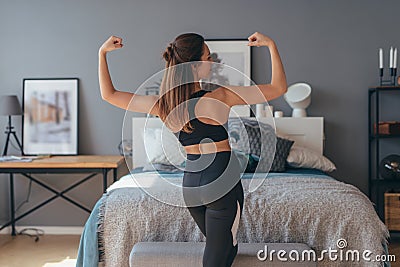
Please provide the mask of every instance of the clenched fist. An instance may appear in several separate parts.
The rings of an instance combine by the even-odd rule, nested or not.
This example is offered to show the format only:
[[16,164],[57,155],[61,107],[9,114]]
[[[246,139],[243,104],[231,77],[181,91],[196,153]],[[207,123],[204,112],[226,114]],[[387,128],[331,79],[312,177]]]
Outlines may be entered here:
[[274,44],[274,41],[269,37],[258,32],[256,32],[247,38],[249,41],[248,46],[257,46],[257,47],[261,46],[265,46],[269,47]]
[[119,49],[123,47],[122,40],[122,38],[114,36],[111,36],[103,43],[99,50],[100,53],[106,53],[114,50]]

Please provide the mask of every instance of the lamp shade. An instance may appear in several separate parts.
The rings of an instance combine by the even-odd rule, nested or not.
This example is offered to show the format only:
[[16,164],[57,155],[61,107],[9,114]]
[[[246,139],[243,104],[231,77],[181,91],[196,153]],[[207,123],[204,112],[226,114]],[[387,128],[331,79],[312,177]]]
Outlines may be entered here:
[[5,95],[0,98],[0,115],[7,115],[5,116],[14,115],[22,115],[22,111],[20,103],[16,95]]
[[292,117],[307,117],[307,115],[306,108],[310,105],[311,101],[311,87],[309,84],[305,83],[296,83],[289,86],[287,91],[284,95],[284,98],[289,105],[293,108]]

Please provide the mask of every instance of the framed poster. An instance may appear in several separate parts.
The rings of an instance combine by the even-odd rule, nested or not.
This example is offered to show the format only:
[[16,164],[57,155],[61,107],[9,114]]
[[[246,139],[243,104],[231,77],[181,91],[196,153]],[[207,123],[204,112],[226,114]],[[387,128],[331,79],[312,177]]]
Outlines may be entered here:
[[59,78],[39,79],[35,79],[23,79],[23,119],[22,136],[23,150],[25,155],[78,155],[78,94],[79,78]]
[[[224,85],[224,84],[244,86],[251,86],[251,46],[248,46],[248,39],[206,39],[205,41],[210,50],[213,61],[219,63],[227,65],[229,67],[223,68],[219,67],[219,64],[214,64],[211,70],[211,74],[209,79],[207,82]],[[250,116],[250,105],[239,105],[232,107],[229,117],[245,116]],[[212,88],[203,88],[206,90],[210,90]]]

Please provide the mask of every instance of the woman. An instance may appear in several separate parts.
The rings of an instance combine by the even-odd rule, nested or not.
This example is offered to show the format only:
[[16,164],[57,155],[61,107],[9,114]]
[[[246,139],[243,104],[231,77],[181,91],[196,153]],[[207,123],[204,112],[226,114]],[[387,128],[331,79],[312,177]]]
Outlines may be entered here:
[[[112,36],[99,48],[99,81],[102,98],[115,106],[132,111],[147,113],[158,116],[178,138],[185,149],[187,156],[183,180],[183,190],[184,198],[190,213],[206,238],[206,245],[203,257],[203,266],[209,266],[218,267],[231,265],[237,253],[238,248],[236,235],[243,206],[243,190],[240,178],[239,162],[232,152],[228,141],[227,124],[230,108],[236,105],[246,105],[262,103],[279,97],[287,91],[286,79],[282,63],[275,42],[270,38],[260,33],[256,32],[248,37],[248,46],[267,46],[270,51],[272,67],[272,76],[271,83],[251,86],[221,86],[214,90],[209,92],[202,89],[199,81],[210,74],[211,64],[210,51],[202,36],[194,33],[181,34],[169,45],[163,54],[166,64],[166,68],[160,89],[160,95],[139,95],[132,93],[118,91],[114,87],[109,74],[106,57],[106,53],[123,47],[121,38]],[[187,64],[191,64],[189,71],[177,68]],[[190,81],[185,84],[183,80]]]

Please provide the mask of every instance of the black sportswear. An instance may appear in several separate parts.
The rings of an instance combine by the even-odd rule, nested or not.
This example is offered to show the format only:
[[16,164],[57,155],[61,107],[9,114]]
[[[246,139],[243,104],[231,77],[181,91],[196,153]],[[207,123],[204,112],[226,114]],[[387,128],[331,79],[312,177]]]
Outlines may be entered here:
[[[239,223],[243,208],[244,197],[241,179],[241,169],[239,161],[235,154],[231,151],[218,151],[220,152],[201,154],[187,154],[185,168],[183,178],[183,195],[185,203],[191,215],[202,232],[206,237],[206,244],[203,256],[203,267],[230,267],[236,257],[238,248],[236,237]],[[194,113],[194,107],[197,102],[207,91],[201,90],[192,94],[188,103],[188,110],[192,125],[194,129],[192,133],[188,134],[182,131],[175,133],[183,146],[206,142],[208,138],[215,142],[228,139],[227,122],[222,125],[213,125],[204,123],[198,120]]]
[[[228,122],[222,125],[215,125],[204,123],[197,119],[194,113],[194,108],[200,97],[209,92],[204,90],[200,90],[193,93],[190,97],[191,100],[188,101],[188,110],[190,122],[194,129],[192,133],[188,133],[181,131],[174,133],[175,135],[183,146],[198,144],[204,139],[204,140],[203,143],[216,142],[228,139]],[[210,138],[206,140],[205,138]]]

